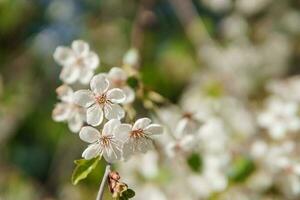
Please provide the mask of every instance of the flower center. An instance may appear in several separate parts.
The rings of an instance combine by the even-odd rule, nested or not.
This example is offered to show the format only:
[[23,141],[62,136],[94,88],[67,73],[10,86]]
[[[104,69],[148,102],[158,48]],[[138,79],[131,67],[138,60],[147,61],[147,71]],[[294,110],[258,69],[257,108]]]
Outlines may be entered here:
[[84,62],[83,58],[80,57],[76,59],[76,65],[80,67],[84,66]]
[[107,101],[107,98],[105,94],[101,94],[103,95],[96,97],[96,101],[99,102],[97,103],[102,105],[106,103],[107,103],[108,99]]
[[108,136],[102,136],[99,141],[102,146],[107,147],[109,146],[111,141],[112,137]]
[[183,116],[181,117],[189,119],[193,119],[193,114],[189,112],[183,113]]
[[139,129],[131,131],[130,136],[130,137],[135,139],[140,138],[145,136],[144,133],[142,129]]

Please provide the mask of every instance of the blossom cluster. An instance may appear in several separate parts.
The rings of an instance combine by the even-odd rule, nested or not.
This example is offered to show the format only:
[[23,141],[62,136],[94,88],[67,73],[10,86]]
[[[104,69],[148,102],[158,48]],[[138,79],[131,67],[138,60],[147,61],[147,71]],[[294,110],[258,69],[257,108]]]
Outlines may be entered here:
[[[61,101],[55,107],[53,111],[53,120],[67,122],[71,131],[79,134],[80,139],[88,143],[88,147],[83,151],[82,157],[88,160],[97,157],[103,157],[109,164],[121,160],[128,160],[134,153],[139,152],[144,153],[153,147],[153,137],[163,132],[162,126],[154,123],[148,118],[138,118],[135,122],[125,123],[120,122],[125,118],[126,114],[124,106],[132,103],[135,98],[135,91],[127,84],[128,74],[122,68],[114,67],[107,73],[99,73],[95,75],[95,71],[100,64],[100,60],[96,53],[90,50],[89,46],[85,41],[77,40],[72,42],[71,48],[67,47],[57,47],[54,53],[54,60],[63,67],[59,78],[65,83],[56,89],[58,97]],[[125,56],[124,60],[127,65],[133,64],[132,53],[131,51],[129,56]],[[80,89],[74,91],[71,86],[73,86]],[[89,84],[89,89],[84,88]],[[102,127],[100,132],[97,127]]]
[[[202,66],[190,77],[176,104],[171,102],[153,91],[146,91],[146,87],[141,87],[141,92],[127,85],[130,74],[125,69],[136,65],[137,55],[136,50],[130,50],[124,58],[122,68],[112,67],[108,73],[93,74],[100,62],[89,49],[88,45],[75,41],[71,48],[58,48],[54,55],[55,60],[64,67],[60,76],[64,84],[56,90],[61,102],[57,104],[53,112],[53,118],[57,121],[67,121],[71,132],[79,132],[79,137],[89,144],[82,156],[87,160],[102,155],[109,164],[122,159],[127,163],[117,163],[116,168],[121,175],[122,179],[137,191],[136,200],[160,200],[175,199],[184,200],[207,199],[242,199],[246,200],[285,199],[295,200],[300,198],[300,161],[299,157],[300,107],[300,76],[290,76],[291,70],[290,62],[296,48],[295,39],[300,33],[300,15],[291,7],[283,2],[277,4],[267,0],[256,0],[252,1],[242,0],[202,0],[204,5],[224,16],[218,23],[220,45],[216,42],[206,41],[197,49]],[[131,109],[139,113],[139,108],[130,107],[135,100],[140,101],[139,107],[144,105],[143,112],[150,114],[152,121],[148,118],[141,118],[134,121],[128,116]],[[164,125],[164,132],[154,144],[152,139],[163,131],[160,124]],[[90,84],[88,88],[78,88],[77,83],[84,85]],[[272,14],[275,10],[280,10],[280,17]],[[263,9],[268,15],[260,15]],[[136,152],[146,153],[132,156]],[[140,99],[138,91],[144,96]]]
[[[298,71],[291,67],[290,62],[295,53],[295,44],[300,33],[300,14],[286,2],[279,5],[268,0],[243,1],[219,0],[208,1],[202,0],[203,4],[219,14],[225,15],[218,25],[221,45],[208,41],[197,49],[203,65],[193,76],[188,78],[188,83],[181,95],[178,103],[160,107],[156,117],[165,125],[167,134],[162,135],[157,145],[161,151],[150,151],[144,156],[138,156],[131,160],[126,167],[120,165],[120,170],[131,185],[137,185],[137,199],[157,200],[178,199],[183,200],[206,199],[243,199],[247,200],[256,199],[288,199],[295,200],[300,198],[300,161],[299,157],[300,107],[300,75],[290,76],[291,72]],[[280,17],[271,13],[277,9],[281,11]],[[268,15],[259,15],[263,9]]]

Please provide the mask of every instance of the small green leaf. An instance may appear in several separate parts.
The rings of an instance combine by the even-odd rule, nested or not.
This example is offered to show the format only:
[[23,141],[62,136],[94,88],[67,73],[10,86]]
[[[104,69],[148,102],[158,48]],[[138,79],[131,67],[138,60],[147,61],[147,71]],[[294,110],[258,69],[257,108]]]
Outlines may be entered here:
[[138,87],[139,83],[139,82],[137,78],[133,76],[132,76],[127,79],[127,83],[131,88],[136,89]]
[[191,154],[187,159],[187,162],[189,166],[192,170],[196,172],[200,172],[202,167],[202,160],[199,154],[195,153]]
[[125,196],[121,196],[117,199],[120,200],[128,200],[128,198],[124,195]]
[[126,197],[129,198],[133,198],[135,196],[135,192],[131,189],[126,189],[128,190],[124,191]]
[[252,160],[246,157],[238,157],[234,162],[232,167],[231,168],[228,173],[228,176],[231,181],[239,182],[243,181],[253,172],[255,168],[254,164]]
[[76,166],[73,172],[72,177],[72,184],[76,185],[80,181],[86,178],[96,167],[99,162],[99,157],[88,160],[83,159],[77,160],[76,160],[73,162],[77,165]]

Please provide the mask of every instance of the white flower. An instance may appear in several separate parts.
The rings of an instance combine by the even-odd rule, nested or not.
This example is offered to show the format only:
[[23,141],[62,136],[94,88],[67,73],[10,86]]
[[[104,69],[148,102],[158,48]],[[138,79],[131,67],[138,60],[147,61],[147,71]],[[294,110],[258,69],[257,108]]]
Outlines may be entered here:
[[52,113],[52,116],[54,120],[59,122],[66,121],[68,122],[69,129],[73,132],[78,132],[81,128],[85,120],[85,110],[81,107],[75,104],[74,104],[72,96],[73,96],[73,91],[70,87],[66,85],[61,85],[63,86],[58,87],[56,91],[61,102],[56,104],[56,105]]
[[129,124],[121,124],[117,129],[118,134],[123,138],[122,141],[124,141],[123,150],[123,155],[124,159],[128,159],[133,153],[138,152],[144,153],[148,150],[152,148],[153,144],[152,137],[153,135],[162,134],[163,130],[162,126],[158,124],[151,124],[151,120],[148,118],[141,118],[136,121],[133,126]]
[[173,158],[178,154],[176,153],[189,153],[197,147],[198,142],[197,138],[193,135],[186,135],[182,137],[181,138],[171,142],[167,145],[165,150],[168,157]]
[[109,89],[109,82],[107,79],[105,74],[98,74],[92,78],[90,84],[91,90],[80,90],[75,92],[73,98],[74,98],[74,102],[83,107],[87,108],[87,123],[93,126],[97,126],[101,124],[103,120],[103,112],[106,119],[110,120],[111,119],[121,119],[124,117],[125,113],[121,106],[117,105],[125,101],[125,95],[122,90],[117,88]]
[[298,116],[297,117],[298,111],[298,107],[297,103],[290,101],[284,101],[278,98],[274,97],[267,100],[267,106],[266,110],[259,114],[258,119],[258,124],[262,127],[267,129],[270,135],[273,139],[281,139],[289,132],[294,132],[299,130],[300,128],[300,120]]
[[126,98],[124,102],[122,103],[127,104],[133,102],[135,98],[135,94],[132,88],[127,85],[127,81],[128,77],[126,73],[123,69],[117,67],[113,67],[109,72],[107,75],[108,80],[110,81],[111,87],[112,88],[119,88],[123,90],[125,94]]
[[214,11],[219,12],[223,12],[229,10],[232,6],[232,0],[202,0],[203,4],[208,7]]
[[200,141],[202,148],[207,152],[221,153],[225,151],[227,148],[227,144],[229,140],[227,131],[226,130],[224,124],[222,120],[218,118],[211,118],[207,120],[207,121],[199,130],[197,136]]
[[133,48],[129,50],[128,50],[124,56],[123,59],[123,63],[124,65],[135,66],[137,65],[139,58],[139,54],[137,50],[138,49]]
[[121,152],[122,142],[117,138],[118,134],[116,134],[116,127],[120,126],[120,121],[116,119],[112,119],[105,124],[101,133],[96,129],[92,127],[88,126],[82,128],[79,134],[80,138],[84,141],[88,143],[91,143],[85,150],[82,155],[85,159],[91,159],[98,156],[103,156],[107,162],[111,163],[116,161],[120,159],[121,157]]
[[89,45],[85,42],[81,40],[76,40],[72,42],[71,48],[62,46],[57,47],[54,53],[54,58],[57,63],[63,66],[63,68],[61,72],[60,77],[65,83],[71,84],[79,80],[83,84],[87,84],[90,80],[94,74],[94,70],[98,67],[100,61],[98,57],[94,51],[90,51]]

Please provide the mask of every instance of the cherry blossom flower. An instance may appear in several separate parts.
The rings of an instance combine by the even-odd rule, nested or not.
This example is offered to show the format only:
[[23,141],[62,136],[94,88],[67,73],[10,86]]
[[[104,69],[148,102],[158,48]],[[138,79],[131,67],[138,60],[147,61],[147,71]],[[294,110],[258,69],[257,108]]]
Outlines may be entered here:
[[126,53],[123,58],[123,64],[126,65],[133,67],[137,65],[139,60],[139,54],[137,50],[138,49],[133,48],[131,49],[129,49]]
[[73,91],[70,87],[66,85],[61,85],[63,86],[58,87],[56,91],[61,102],[57,103],[53,111],[52,116],[54,120],[60,122],[67,121],[69,129],[73,132],[79,132],[85,120],[85,110],[81,107],[75,104],[72,97],[74,92]]
[[89,45],[85,42],[81,40],[76,40],[71,43],[71,48],[62,46],[57,47],[54,53],[54,58],[57,63],[63,66],[63,68],[61,72],[60,77],[65,83],[70,84],[74,83],[79,80],[82,84],[87,84],[90,80],[94,74],[94,71],[98,66],[100,62],[99,58],[95,52],[91,51]]
[[299,110],[297,103],[296,103],[292,101],[285,101],[280,99],[280,98],[273,97],[267,100],[267,107],[265,111],[261,112],[258,116],[258,124],[262,127],[267,129],[270,135],[273,139],[280,139],[284,137],[288,132],[294,132],[299,130],[300,128],[300,120],[297,114],[298,114],[298,108]]
[[133,102],[135,98],[135,94],[133,89],[127,85],[127,81],[128,77],[126,73],[123,69],[117,67],[113,67],[109,72],[107,75],[107,77],[110,82],[110,87],[113,88],[119,88],[123,90],[125,94],[126,98],[124,102],[122,103],[125,104],[131,103]]
[[105,74],[98,74],[91,79],[90,86],[91,90],[79,90],[75,92],[73,97],[75,102],[76,103],[81,106],[87,108],[87,123],[93,126],[97,126],[101,124],[103,120],[103,112],[106,119],[110,120],[111,119],[121,119],[124,117],[125,113],[121,106],[117,103],[123,103],[125,99],[125,95],[123,91],[117,88],[109,89],[109,82],[107,79]]
[[197,147],[198,142],[197,138],[193,135],[186,135],[176,140],[168,143],[165,150],[168,157],[173,158],[178,154],[176,153],[189,153]]
[[121,146],[122,144],[116,133],[116,127],[120,126],[120,121],[116,119],[112,119],[105,124],[101,133],[96,129],[92,127],[88,126],[83,127],[80,132],[79,135],[82,140],[90,144],[85,150],[82,155],[85,159],[91,159],[98,156],[103,156],[107,162],[112,163],[120,159],[121,157]]
[[133,126],[129,124],[121,124],[117,129],[118,135],[119,133],[121,138],[122,136],[122,141],[124,141],[123,150],[123,157],[126,161],[133,153],[138,152],[144,153],[146,152],[153,147],[153,143],[152,139],[153,135],[155,135],[162,134],[163,130],[162,126],[158,124],[151,124],[151,120],[148,118],[141,118],[136,121]]

